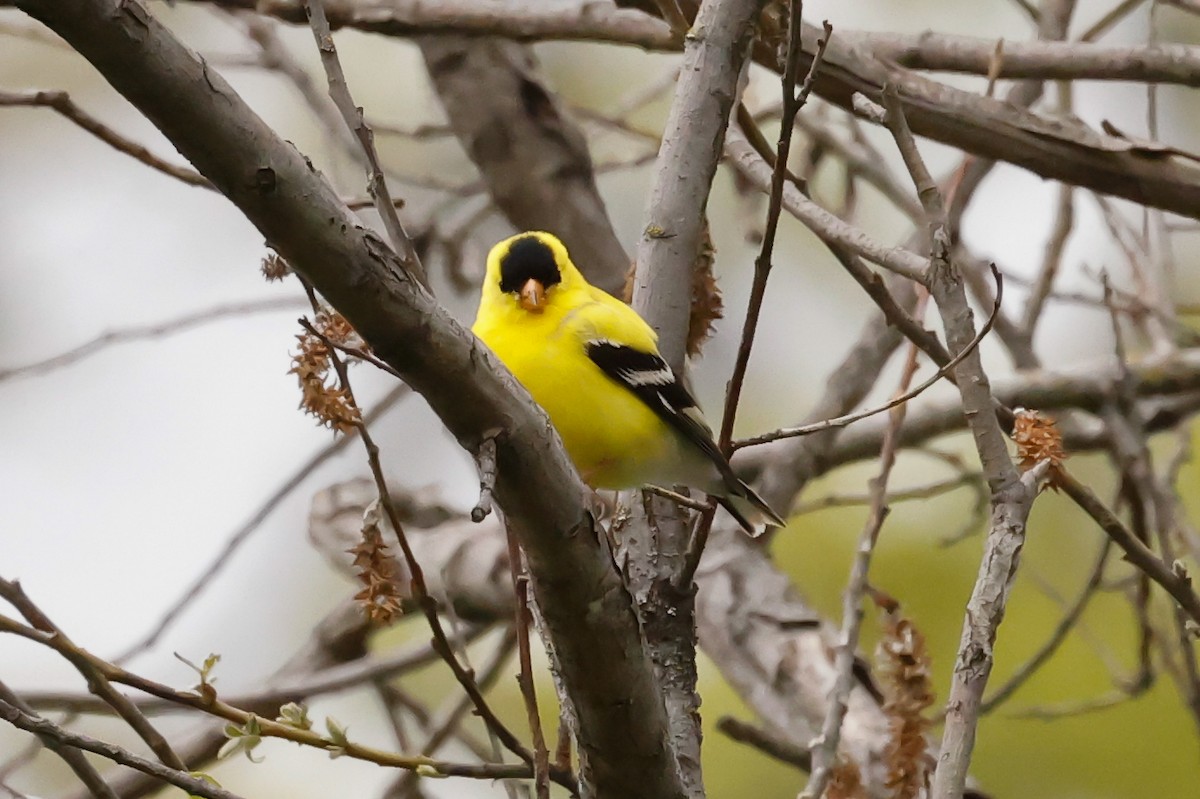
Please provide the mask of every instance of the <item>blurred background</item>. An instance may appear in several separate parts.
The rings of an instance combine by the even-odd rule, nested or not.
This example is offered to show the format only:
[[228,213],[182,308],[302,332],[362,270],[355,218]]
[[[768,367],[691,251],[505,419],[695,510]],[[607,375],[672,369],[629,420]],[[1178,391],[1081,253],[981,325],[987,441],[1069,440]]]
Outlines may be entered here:
[[[264,501],[332,435],[301,413],[289,356],[305,303],[297,282],[265,283],[257,266],[267,251],[257,231],[221,196],[173,181],[103,144],[47,109],[0,108],[0,575],[15,579],[78,644],[100,655],[114,655],[143,636]],[[982,726],[972,772],[991,794],[1005,799],[1195,797],[1200,780],[1197,729],[1174,686],[1165,676],[1137,698],[1108,703],[1117,676],[1135,671],[1136,628],[1120,595],[1101,592],[1055,658]],[[219,652],[218,689],[252,688],[303,643],[314,622],[352,592],[353,584],[329,568],[305,538],[310,497],[323,486],[367,472],[360,448],[353,445],[315,471],[275,509],[154,648],[132,661],[131,669],[180,688],[197,680],[172,652],[196,662]],[[380,127],[378,143],[411,216],[462,229],[462,278],[477,283],[489,245],[511,231],[480,199],[438,190],[474,180],[473,168],[452,135],[404,136],[383,132],[387,124],[410,131],[445,122],[419,54],[409,42],[345,31],[336,36],[354,99]],[[813,236],[786,215],[738,427],[743,435],[794,422],[805,413],[862,325],[870,304]],[[673,56],[600,45],[556,43],[535,46],[545,77],[570,107],[602,113],[655,81],[666,89],[628,118],[650,138],[585,122],[613,225],[631,253],[640,235],[656,135],[669,107]],[[947,545],[971,517],[974,496],[964,491],[895,505],[879,544],[872,582],[897,597],[929,640],[938,691],[945,692],[982,544],[981,527]],[[234,17],[200,4],[150,7],[223,74],[265,119],[310,158],[348,198],[366,195],[362,170],[333,144],[288,80],[247,64],[254,51]],[[1000,632],[995,682],[1004,679],[1040,646],[1087,577],[1100,535],[1072,506],[1048,495],[1038,502],[1008,616]],[[0,90],[60,89],[110,126],[181,165],[174,149],[83,60],[20,13],[0,8]],[[701,402],[715,417],[734,356],[765,204],[742,194],[723,168],[708,205],[727,314],[693,371]],[[1018,275],[1034,275],[1049,231],[1056,187],[1028,173],[1002,165],[987,179],[964,223],[964,240]],[[375,426],[386,469],[402,484],[469,508],[478,489],[473,465],[418,397],[409,397]],[[393,777],[374,766],[268,740],[261,765],[237,756],[210,770],[224,785],[246,796],[375,796]],[[915,33],[923,30],[1028,40],[1029,24],[1012,2],[872,1],[853,3],[805,2],[805,19],[853,29]],[[799,514],[775,543],[777,558],[811,602],[835,621],[864,507],[844,507]],[[730,741],[710,727],[722,714],[748,715],[708,661],[701,672],[709,796],[794,797],[804,776]],[[1049,366],[1108,365],[1113,347],[1110,323],[1102,308],[1052,301],[1035,343]],[[1096,297],[1101,269],[1125,281],[1124,261],[1089,199],[1080,195],[1059,288]],[[0,636],[0,675],[12,688],[84,689],[76,672],[45,649]],[[1103,118],[1138,136],[1146,133],[1147,93],[1142,85],[1082,83],[1075,90],[1076,113],[1096,127]],[[1198,18],[1148,3],[1108,34],[1109,43],[1197,42]],[[369,691],[349,691],[313,702],[313,718],[334,715],[361,741],[391,747],[390,732]],[[7,373],[73,349],[106,332],[167,322],[214,309],[221,313],[183,330],[115,345],[53,368]],[[1162,141],[1197,150],[1195,92],[1165,87],[1159,94]],[[4,780],[15,789],[40,797],[60,794],[76,785],[57,759],[47,756]],[[877,195],[860,196],[860,221],[880,241],[902,243],[909,233],[906,220]],[[1175,236],[1179,303],[1200,303],[1195,235]],[[837,469],[808,488],[801,503],[833,494],[861,494],[874,466]],[[474,318],[476,291],[456,289],[435,256],[430,264],[441,299],[464,323]],[[321,87],[324,82],[309,30],[281,25],[278,34]],[[925,484],[947,472],[930,459],[904,457],[893,479],[894,488]],[[500,796],[497,786],[453,779],[424,786],[429,796]],[[524,713],[514,680],[505,677],[492,694],[506,718],[524,731]],[[390,379],[359,367],[354,382],[367,407],[391,387]],[[1081,458],[1073,468],[1108,496],[1113,486],[1101,458]],[[413,677],[414,692],[451,692],[449,676],[437,666]],[[761,106],[776,101],[777,81],[756,71],[747,98]],[[835,203],[842,179],[833,168],[817,173],[817,198]],[[1193,463],[1183,474],[1193,521],[1200,517],[1200,473]],[[1073,30],[1091,26],[1112,3],[1081,1]],[[87,718],[79,729],[130,743],[119,724]],[[956,163],[951,149],[927,142],[922,150],[938,173]],[[997,345],[984,342],[985,363],[993,377],[1012,369]],[[0,762],[28,742],[5,726],[0,729]],[[969,440],[952,436],[940,447],[975,463]],[[415,620],[384,637],[391,643],[426,634]],[[981,90],[982,79],[948,77],[954,84]],[[872,652],[876,628],[868,616],[864,652]],[[554,692],[548,677],[538,687],[545,704]],[[891,157],[885,134],[872,140]]]

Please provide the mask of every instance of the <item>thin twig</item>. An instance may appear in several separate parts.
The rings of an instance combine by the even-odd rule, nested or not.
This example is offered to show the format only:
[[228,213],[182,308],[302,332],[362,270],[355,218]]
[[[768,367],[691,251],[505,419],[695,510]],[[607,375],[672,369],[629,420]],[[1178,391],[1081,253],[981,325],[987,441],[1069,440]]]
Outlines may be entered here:
[[716,729],[735,741],[746,744],[775,759],[806,771],[810,771],[812,758],[807,750],[781,737],[761,728],[729,716],[724,716],[717,720]]
[[[789,184],[785,186],[782,203],[784,208],[824,241],[837,244],[849,251],[896,274],[920,283],[925,282],[926,259],[906,249],[883,245],[858,228],[848,224],[805,196],[800,190]],[[731,126],[726,135],[726,155],[736,168],[754,185],[763,191],[769,191],[772,170],[737,127]]]
[[[246,522],[229,537],[222,549],[179,597],[160,617],[154,627],[114,659],[118,664],[155,645],[178,618],[210,584],[215,576],[229,563],[232,557],[278,506],[324,464],[343,451],[354,440],[352,435],[340,435],[313,455],[280,485],[259,507]],[[408,387],[402,383],[392,389],[369,411],[363,417],[363,426],[371,425],[386,413],[401,399],[409,393]]]
[[1025,305],[1020,326],[1025,335],[1032,338],[1046,301],[1052,290],[1054,281],[1060,268],[1066,244],[1073,229],[1074,221],[1073,204],[1074,188],[1066,184],[1059,184],[1058,200],[1054,223],[1038,275]]
[[642,489],[658,496],[668,499],[684,507],[701,512],[705,512],[712,509],[712,503],[707,501],[701,501],[662,487],[648,484]]
[[787,177],[787,167],[796,116],[806,103],[833,29],[827,20],[824,24],[825,35],[818,43],[818,48],[798,94],[796,90],[800,68],[803,0],[792,0],[789,22],[788,45],[782,80],[783,103],[775,165],[772,173],[766,223],[759,255],[755,260],[754,277],[737,355],[726,394],[718,445],[726,455],[732,454],[732,434],[743,384],[772,265],[772,255],[782,207],[783,190]]
[[143,146],[125,137],[108,127],[76,105],[66,91],[46,91],[16,92],[0,91],[0,106],[22,106],[50,108],[108,145],[161,173],[192,186],[215,190],[209,180],[193,170],[175,165],[156,156]]
[[[952,491],[957,488],[974,484],[980,481],[981,473],[968,471],[947,479],[906,489],[889,492],[886,499],[888,505],[902,502],[937,497]],[[800,515],[832,508],[852,507],[870,504],[871,498],[866,494],[830,494],[819,499],[798,504],[789,511],[790,516]]]
[[330,96],[340,112],[347,126],[357,137],[369,163],[368,191],[375,200],[375,205],[397,255],[405,268],[426,290],[430,290],[428,279],[414,246],[399,220],[374,143],[373,133],[365,121],[362,109],[354,104],[337,52],[330,27],[325,14],[323,0],[304,0],[303,6],[315,39],[328,80]]
[[[35,742],[39,750],[44,746],[57,754],[79,778],[95,799],[118,799],[117,795],[101,776],[97,770],[76,747],[66,746],[44,736],[38,736]],[[6,702],[32,718],[36,716],[36,712],[10,689],[4,682],[0,680],[0,701]],[[4,778],[4,774],[0,772],[0,783]]]
[[[65,657],[85,660],[108,681],[125,685],[172,703],[182,708],[191,708],[242,726],[252,723],[256,724],[262,736],[278,738],[325,751],[336,748],[342,755],[384,766],[414,770],[424,769],[437,775],[467,777],[484,780],[533,777],[532,768],[527,764],[465,764],[438,760],[423,756],[408,756],[378,749],[349,741],[335,741],[313,730],[269,720],[234,706],[215,696],[191,691],[180,691],[140,676],[99,658],[73,644],[67,639],[35,629],[0,614],[0,633],[14,634],[52,649]],[[561,775],[560,783],[572,790],[577,783],[571,775]]]
[[734,449],[758,445],[781,439],[807,435],[826,430],[840,428],[907,403],[956,369],[967,357],[974,353],[979,344],[991,329],[1000,310],[1003,293],[1003,282],[997,269],[993,274],[997,282],[997,289],[995,301],[992,311],[987,320],[966,348],[953,357],[946,365],[938,369],[935,374],[904,394],[880,406],[863,411],[807,425],[790,428],[785,428],[734,442]]
[[1081,42],[1091,42],[1101,37],[1131,13],[1147,2],[1147,0],[1124,0],[1111,9],[1078,37]]
[[[380,502],[397,538],[409,572],[413,597],[428,621],[433,637],[434,648],[438,650],[461,686],[471,698],[479,715],[489,730],[511,751],[528,764],[534,764],[534,756],[507,727],[490,707],[468,669],[460,663],[452,648],[437,613],[437,604],[428,590],[423,571],[408,541],[398,512],[390,497],[377,446],[365,425],[360,421],[354,425],[367,452],[368,463],[377,487]],[[338,376],[340,385],[353,404],[354,397],[345,363],[330,346],[330,360]],[[307,324],[308,331],[330,345],[329,338],[313,327]],[[574,790],[574,779],[561,774],[557,781]]]
[[401,381],[403,376],[394,368],[374,355],[366,347],[357,347],[332,341],[328,344],[339,351],[360,361],[367,363]]
[[162,322],[119,328],[105,332],[86,342],[56,355],[44,359],[19,366],[0,369],[0,381],[12,378],[44,374],[76,363],[97,354],[114,345],[169,336],[198,327],[230,318],[286,310],[294,310],[302,301],[295,298],[270,298],[272,299],[225,304],[200,311],[193,312]]
[[1134,534],[1103,502],[1091,489],[1077,480],[1063,468],[1058,487],[1089,515],[1125,554],[1125,558],[1163,588],[1195,623],[1200,624],[1200,598],[1192,588],[1191,578],[1182,562],[1166,563],[1152,550],[1138,539]]
[[1110,709],[1138,697],[1143,691],[1134,692],[1118,689],[1099,696],[1047,705],[1032,706],[1018,710],[1004,712],[1002,715],[1006,718],[1043,721],[1047,722],[1068,718],[1073,718]]
[[[855,681],[854,668],[861,625],[864,613],[863,601],[868,585],[869,568],[881,528],[890,510],[886,504],[887,484],[896,461],[898,435],[906,413],[906,406],[900,403],[891,410],[880,454],[879,473],[869,481],[870,508],[867,519],[858,541],[847,584],[843,592],[842,623],[835,655],[836,680],[829,696],[829,703],[818,738],[811,747],[812,767],[809,780],[800,794],[800,799],[817,799],[823,795],[835,766],[842,725],[847,711],[849,695]],[[905,364],[896,392],[904,394],[916,371],[918,348],[910,342]]]
[[[864,263],[862,259],[844,245],[827,238],[821,238],[822,242],[868,295],[891,324],[919,347],[939,366],[943,366],[952,359],[935,334],[919,325],[900,304],[879,275]],[[775,156],[753,117],[743,104],[738,109],[738,123],[746,141],[766,164],[774,168]],[[921,212],[919,203],[897,187],[893,192],[905,198]],[[804,127],[807,117],[797,117],[797,125]],[[804,195],[805,187],[793,182],[797,191]],[[882,156],[878,156],[871,164],[883,162]],[[743,168],[742,173],[749,179],[754,179]],[[734,161],[735,169],[743,165],[739,162]],[[855,170],[861,169],[856,162]]]
[[89,659],[80,655],[78,649],[62,630],[55,625],[28,596],[18,582],[0,578],[0,596],[17,609],[34,629],[51,635],[62,643],[63,648],[59,650],[70,663],[86,680],[90,691],[107,703],[149,747],[167,768],[186,772],[186,766],[167,740],[149,721],[130,699],[113,688],[103,671],[97,669]]
[[208,781],[191,775],[184,769],[174,769],[140,757],[118,746],[66,730],[45,719],[26,713],[0,698],[0,717],[14,726],[39,736],[50,748],[70,747],[91,752],[117,763],[137,770],[162,780],[186,791],[190,794],[208,799],[242,799],[238,795],[219,787]]
[[[466,713],[474,707],[469,696],[463,694],[446,710],[438,713],[436,718],[423,720],[428,732],[419,750],[422,754],[431,756],[459,729]],[[487,690],[498,679],[517,642],[515,631],[508,629],[487,661],[479,668],[477,681],[482,690]],[[411,788],[416,785],[420,775],[414,771],[408,771],[395,782],[397,790],[388,794],[406,795]],[[475,751],[479,757],[483,752]]]
[[[1021,476],[1009,456],[1006,437],[1000,426],[996,403],[977,348],[956,367],[960,400],[991,493],[992,515],[980,568],[967,608],[947,705],[948,709],[941,748],[930,788],[931,799],[960,799],[964,792],[979,719],[979,706],[993,663],[992,645],[1004,615],[1024,543],[1025,527],[1041,479],[1050,463],[1045,461]],[[963,274],[951,259],[951,243],[944,201],[925,164],[906,119],[896,89],[889,85],[882,91],[887,126],[911,176],[928,219],[930,251],[927,285],[938,307],[950,351],[963,352],[974,338],[973,315],[967,300]]]
[[[270,683],[262,689],[222,696],[228,704],[241,707],[279,706],[286,703],[342,691],[368,683],[377,683],[421,668],[441,658],[427,641],[418,641],[380,655],[365,657],[310,673]],[[94,697],[76,692],[46,691],[24,691],[23,696],[34,711],[61,711],[90,714],[112,714],[112,708]],[[177,710],[177,704],[169,700],[139,697],[133,700],[138,708],[150,715]],[[488,631],[489,627],[478,625],[467,628],[451,639],[455,645],[467,645]]]
[[533,621],[528,602],[528,577],[524,572],[522,555],[518,540],[510,528],[505,524],[508,545],[509,563],[516,603],[514,628],[517,638],[519,665],[518,683],[526,709],[527,720],[533,740],[535,787],[538,799],[549,799],[549,756],[538,710],[536,688],[534,683],[529,632]]

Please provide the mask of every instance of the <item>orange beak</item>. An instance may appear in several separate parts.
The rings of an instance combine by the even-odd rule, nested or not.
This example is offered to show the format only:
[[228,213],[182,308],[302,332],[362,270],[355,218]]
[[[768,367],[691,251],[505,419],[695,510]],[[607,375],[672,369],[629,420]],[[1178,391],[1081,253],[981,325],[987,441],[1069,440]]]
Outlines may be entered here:
[[522,308],[530,312],[539,314],[543,312],[546,300],[545,295],[546,290],[542,283],[535,279],[531,278],[525,283],[521,289],[519,297],[519,302]]

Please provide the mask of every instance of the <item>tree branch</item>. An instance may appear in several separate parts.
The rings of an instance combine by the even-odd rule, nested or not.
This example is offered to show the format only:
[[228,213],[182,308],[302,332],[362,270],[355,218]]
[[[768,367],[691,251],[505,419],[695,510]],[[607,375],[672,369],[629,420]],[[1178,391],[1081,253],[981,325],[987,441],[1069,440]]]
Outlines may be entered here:
[[377,236],[364,229],[296,149],[279,138],[215,72],[138,4],[111,0],[20,0],[19,6],[63,37],[154,123],[193,165],[238,206],[296,271],[305,276],[404,379],[425,398],[462,445],[472,451],[486,431],[500,426],[508,432],[497,448],[497,498],[522,542],[557,663],[579,725],[581,776],[598,797],[674,797],[682,793],[666,737],[665,714],[633,610],[600,531],[582,501],[586,491],[546,421],[527,394],[483,347],[425,292]]
[[550,230],[563,241],[579,263],[588,265],[588,281],[608,292],[620,295],[631,261],[614,233],[595,183],[593,165],[584,135],[542,78],[530,47],[509,40],[459,35],[417,37],[430,77],[459,141],[481,173],[491,199],[518,230]]
[[181,788],[190,794],[208,799],[241,799],[238,795],[219,787],[208,781],[191,775],[184,771],[171,768],[137,756],[118,746],[68,731],[42,718],[28,714],[0,698],[0,717],[14,726],[35,734],[49,745],[57,748],[68,747],[91,752],[113,761],[153,776],[157,779]]

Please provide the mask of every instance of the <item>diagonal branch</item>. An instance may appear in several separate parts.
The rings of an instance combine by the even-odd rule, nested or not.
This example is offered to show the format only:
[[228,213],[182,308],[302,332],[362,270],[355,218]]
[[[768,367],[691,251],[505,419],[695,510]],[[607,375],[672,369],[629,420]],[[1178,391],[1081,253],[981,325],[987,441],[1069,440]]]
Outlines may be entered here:
[[[885,83],[897,82],[905,113],[915,133],[981,157],[1006,161],[1039,175],[1200,219],[1200,168],[1171,157],[1170,149],[1140,144],[1096,132],[1080,121],[1053,119],[910,73],[885,56],[877,56],[846,32],[845,42],[830,47],[826,69],[813,88],[816,95],[849,111],[856,92],[877,98]],[[678,51],[682,43],[663,21],[631,8],[613,8],[601,3],[563,4],[520,3],[515,0],[484,4],[463,0],[443,0],[435,4],[418,0],[375,0],[355,3],[344,0],[330,6],[330,25],[401,37],[432,33],[484,34],[533,41],[549,39],[610,42],[655,50]],[[301,0],[202,0],[228,8],[255,9],[292,23],[304,22]],[[759,20],[763,30],[753,52],[756,63],[778,72],[782,69],[777,47],[787,35],[766,14]],[[805,25],[804,56],[810,60],[815,54],[819,29]],[[1178,72],[1173,68],[1151,76],[1164,82],[1179,82]],[[685,15],[699,0],[681,0]],[[1133,55],[1139,59],[1152,55],[1150,47]],[[0,4],[24,5],[20,0],[0,0]],[[1028,77],[1051,77],[1048,69]],[[624,0],[617,5],[642,5]],[[1127,79],[1115,73],[1111,79]]]
[[[38,737],[43,745],[55,752],[76,775],[95,799],[118,799],[117,795],[101,776],[94,765],[86,759],[82,752],[76,747],[64,745],[57,739],[43,735]],[[0,700],[32,719],[36,717],[35,711],[9,688],[4,682],[0,680]],[[110,709],[108,705],[103,706]]]
[[[994,409],[995,403],[979,352],[975,349],[955,368],[961,403],[991,493],[992,509],[990,525],[976,582],[967,606],[949,699],[941,749],[930,792],[931,799],[959,799],[965,789],[983,694],[993,663],[992,647],[1007,604],[1024,541],[1026,521],[1037,493],[1036,469],[1020,477],[1007,452],[1007,441]],[[897,93],[889,86],[882,93],[888,126],[911,175],[928,219],[931,245],[928,287],[941,315],[949,349],[953,352],[963,351],[974,338],[974,323],[960,270],[951,259],[944,203],[916,146]]]
[[155,124],[192,164],[236,205],[298,273],[303,274],[403,378],[424,397],[464,448],[474,449],[487,429],[504,428],[507,435],[498,443],[496,496],[526,551],[535,592],[560,673],[578,723],[582,778],[596,797],[676,797],[682,793],[666,737],[665,714],[634,612],[601,532],[583,502],[586,491],[542,414],[507,371],[433,300],[382,241],[361,226],[329,186],[294,147],[280,139],[215,72],[139,4],[114,0],[20,0],[19,6],[63,37]]
[[374,135],[364,118],[362,109],[354,104],[337,52],[322,0],[304,0],[303,4],[327,77],[330,96],[347,126],[358,140],[365,156],[368,167],[368,190],[394,249],[407,272],[429,292],[429,282],[412,242],[399,220],[374,143]]
[[33,733],[46,742],[47,746],[58,748],[70,747],[94,753],[120,764],[130,767],[185,790],[191,795],[212,799],[241,799],[238,795],[219,787],[204,779],[192,775],[183,770],[171,768],[140,757],[118,746],[66,730],[45,719],[27,713],[0,698],[0,718],[18,728]]

